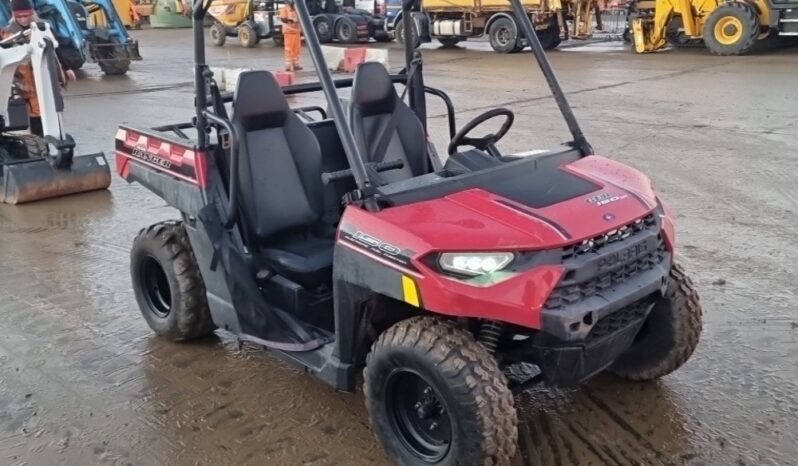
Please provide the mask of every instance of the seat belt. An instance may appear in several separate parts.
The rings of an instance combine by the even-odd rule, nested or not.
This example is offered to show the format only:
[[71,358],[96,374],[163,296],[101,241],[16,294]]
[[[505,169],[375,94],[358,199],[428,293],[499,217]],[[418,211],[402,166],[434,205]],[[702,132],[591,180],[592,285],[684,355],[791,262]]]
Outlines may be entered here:
[[[386,153],[394,134],[397,124],[394,117],[388,117],[387,122],[383,127],[373,154],[380,159],[373,160],[373,162],[377,163],[385,161]],[[384,178],[375,170],[367,165],[366,168],[370,178],[374,180],[376,184],[381,185],[387,184]]]
[[418,68],[418,66],[421,62],[421,57],[415,57],[411,62],[409,71],[408,71],[406,83],[400,98],[403,101],[408,91],[411,82],[414,75]]

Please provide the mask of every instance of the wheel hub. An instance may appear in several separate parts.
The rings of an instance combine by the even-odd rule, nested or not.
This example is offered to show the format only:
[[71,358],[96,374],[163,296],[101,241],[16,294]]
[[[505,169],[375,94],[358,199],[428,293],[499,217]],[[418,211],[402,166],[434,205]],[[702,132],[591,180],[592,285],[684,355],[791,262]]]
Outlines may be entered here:
[[739,41],[742,36],[743,30],[743,24],[738,18],[731,16],[727,16],[720,19],[716,24],[714,29],[715,39],[723,45],[732,45]]
[[509,29],[505,27],[500,29],[497,35],[497,41],[502,45],[507,45],[510,41],[510,36],[511,34]]
[[152,312],[157,316],[161,318],[166,318],[169,314],[171,310],[171,288],[165,273],[159,262],[152,255],[145,258],[141,268],[141,282],[144,288],[144,295]]
[[395,432],[407,450],[420,459],[426,462],[433,463],[445,457],[449,450],[452,436],[452,425],[448,413],[437,392],[423,377],[414,371],[407,370],[396,371],[389,377],[387,395],[387,405]]

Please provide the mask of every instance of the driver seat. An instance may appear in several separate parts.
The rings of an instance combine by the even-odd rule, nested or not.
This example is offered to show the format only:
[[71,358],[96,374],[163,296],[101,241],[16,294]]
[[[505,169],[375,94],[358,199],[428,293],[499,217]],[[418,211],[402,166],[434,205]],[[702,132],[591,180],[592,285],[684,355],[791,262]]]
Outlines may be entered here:
[[248,71],[239,75],[233,102],[232,122],[239,136],[239,181],[240,217],[247,245],[259,263],[266,266],[265,274],[276,273],[307,288],[315,288],[331,279],[335,229],[324,225],[322,218],[324,211],[322,175],[322,155],[318,141],[313,133],[290,108],[280,87],[273,75],[266,71]]
[[404,161],[404,168],[379,173],[380,180],[389,183],[399,181],[428,173],[430,169],[426,134],[422,124],[417,115],[401,100],[387,71],[381,63],[367,62],[359,66],[355,74],[351,95],[350,122],[354,137],[365,163],[372,163],[397,160]]

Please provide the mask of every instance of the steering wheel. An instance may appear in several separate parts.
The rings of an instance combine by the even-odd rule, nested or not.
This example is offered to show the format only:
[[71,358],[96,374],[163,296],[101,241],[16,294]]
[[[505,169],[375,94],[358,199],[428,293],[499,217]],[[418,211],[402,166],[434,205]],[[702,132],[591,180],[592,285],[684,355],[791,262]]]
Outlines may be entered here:
[[[514,113],[508,109],[504,108],[497,108],[488,111],[476,117],[460,129],[451,140],[448,147],[448,154],[453,155],[461,145],[469,145],[481,150],[485,150],[495,156],[497,152],[495,145],[509,130],[514,121]],[[499,116],[505,116],[505,121],[496,134],[492,133],[480,138],[472,138],[466,137],[471,131],[481,124],[489,120]]]

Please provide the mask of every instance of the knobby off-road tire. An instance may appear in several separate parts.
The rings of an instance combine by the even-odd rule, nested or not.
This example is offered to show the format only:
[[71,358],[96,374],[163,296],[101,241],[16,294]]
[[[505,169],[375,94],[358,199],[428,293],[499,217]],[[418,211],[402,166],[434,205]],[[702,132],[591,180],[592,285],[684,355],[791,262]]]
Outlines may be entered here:
[[691,281],[678,264],[674,264],[671,270],[668,288],[664,297],[656,303],[632,346],[610,367],[608,371],[622,378],[635,381],[648,381],[660,378],[678,369],[690,358],[698,344],[702,327],[702,311],[698,295]]
[[218,22],[214,22],[209,31],[211,43],[216,46],[222,46],[225,44],[227,35],[225,26]]
[[[508,465],[515,453],[517,437],[517,415],[507,380],[499,368],[494,357],[467,332],[448,322],[429,317],[415,317],[396,324],[384,332],[373,345],[364,372],[364,389],[367,407],[375,434],[392,460],[399,465],[413,465],[434,464],[443,466]],[[432,410],[437,414],[434,420],[450,433],[445,451],[424,459],[420,457],[413,441],[408,441],[407,418],[402,413],[418,414],[430,407],[426,404],[417,403],[413,395],[418,392],[401,384],[410,380],[418,381],[424,394],[433,394]],[[401,406],[411,406],[416,409],[403,410]]]
[[756,43],[759,33],[759,25],[758,14],[754,7],[746,3],[737,1],[721,4],[711,13],[704,24],[702,33],[706,47],[711,53],[722,56],[735,55],[743,55],[751,51]]
[[182,222],[178,221],[164,221],[150,226],[140,231],[134,241],[130,255],[131,261],[131,277],[136,300],[147,323],[156,334],[174,341],[183,341],[199,338],[210,334],[214,329],[207,300],[206,291],[198,266]]
[[257,33],[251,24],[245,22],[239,26],[238,31],[238,37],[239,41],[244,48],[251,48],[256,46],[259,42],[259,38]]

